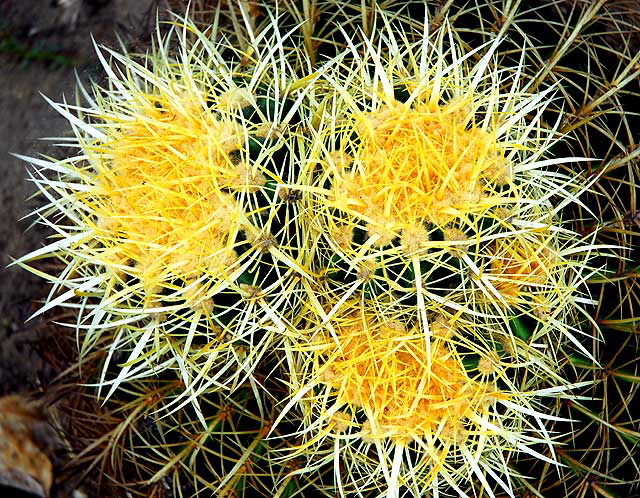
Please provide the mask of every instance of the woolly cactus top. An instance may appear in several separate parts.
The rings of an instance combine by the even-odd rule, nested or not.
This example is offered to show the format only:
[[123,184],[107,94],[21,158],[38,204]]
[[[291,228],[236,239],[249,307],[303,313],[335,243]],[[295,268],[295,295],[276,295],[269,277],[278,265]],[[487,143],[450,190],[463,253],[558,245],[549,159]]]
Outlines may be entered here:
[[[371,444],[384,439],[408,443],[416,439],[425,439],[432,445],[438,446],[437,440],[444,444],[462,442],[471,430],[478,434],[482,427],[471,422],[474,418],[488,415],[490,407],[498,397],[507,398],[493,383],[471,379],[463,366],[453,344],[448,344],[452,330],[445,325],[438,328],[444,335],[433,335],[428,347],[420,330],[408,330],[403,323],[396,321],[380,323],[374,315],[363,317],[355,310],[350,317],[342,322],[337,329],[337,342],[327,336],[323,353],[331,359],[320,369],[321,381],[333,389],[339,402],[360,409],[368,416],[360,427],[360,437]],[[494,371],[485,358],[484,374]],[[351,424],[358,425],[355,420],[349,420]]]
[[124,120],[109,119],[108,136],[97,149],[97,185],[94,191],[98,238],[106,245],[104,261],[111,268],[127,268],[127,273],[140,277],[149,295],[172,277],[184,280],[200,278],[203,274],[215,276],[228,272],[237,259],[233,244],[238,231],[248,224],[244,216],[244,210],[232,195],[234,191],[249,190],[265,184],[265,177],[238,159],[233,162],[229,152],[240,150],[244,146],[246,135],[239,123],[232,118],[217,120],[200,95],[187,95],[171,98],[151,97],[136,104],[138,112]]
[[354,128],[359,144],[354,146],[352,168],[344,164],[344,153],[338,156],[342,162],[336,170],[331,203],[339,208],[356,212],[366,220],[367,233],[375,239],[374,246],[386,246],[401,232],[407,248],[415,246],[416,239],[427,239],[424,223],[430,222],[441,226],[464,215],[478,213],[502,201],[495,187],[507,184],[511,177],[509,162],[504,159],[503,147],[493,133],[478,127],[474,121],[474,112],[465,100],[460,99],[441,105],[430,102],[429,95],[418,97],[412,104],[395,101],[376,110],[357,117]]

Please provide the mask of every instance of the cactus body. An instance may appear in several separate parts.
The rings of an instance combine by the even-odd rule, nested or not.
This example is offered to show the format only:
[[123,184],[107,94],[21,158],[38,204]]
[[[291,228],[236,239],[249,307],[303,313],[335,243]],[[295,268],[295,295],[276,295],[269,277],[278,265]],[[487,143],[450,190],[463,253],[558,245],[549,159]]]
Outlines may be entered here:
[[[35,180],[50,202],[44,220],[61,238],[19,261],[20,265],[45,255],[57,256],[66,265],[61,277],[49,276],[63,292],[40,311],[62,304],[79,310],[77,325],[82,331],[85,355],[104,333],[114,336],[108,354],[126,364],[116,374],[109,360],[105,362],[101,381],[111,395],[125,379],[151,377],[169,368],[182,379],[193,402],[206,386],[233,387],[252,372],[255,362],[286,330],[284,310],[295,309],[300,292],[298,282],[306,274],[300,263],[307,255],[301,241],[300,216],[282,186],[297,182],[293,153],[299,98],[294,96],[286,57],[260,45],[255,61],[243,70],[243,53],[233,52],[224,58],[215,43],[200,31],[186,39],[187,28],[174,28],[157,50],[141,59],[109,51],[112,63],[100,56],[109,78],[107,89],[83,90],[88,106],[53,105],[73,123],[80,155],[63,161],[31,160],[39,168]],[[177,61],[168,51],[173,39],[181,44]],[[57,222],[63,216],[70,224]]]

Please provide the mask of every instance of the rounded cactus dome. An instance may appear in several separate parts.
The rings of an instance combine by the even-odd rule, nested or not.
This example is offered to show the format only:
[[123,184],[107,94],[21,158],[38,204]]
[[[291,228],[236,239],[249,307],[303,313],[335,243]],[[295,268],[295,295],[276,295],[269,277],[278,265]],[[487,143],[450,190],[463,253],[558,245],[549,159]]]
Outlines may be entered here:
[[138,111],[130,116],[105,116],[107,123],[114,126],[106,129],[106,139],[95,150],[97,174],[95,187],[91,192],[95,209],[97,238],[105,245],[103,257],[106,265],[138,277],[149,292],[173,279],[191,280],[206,275],[214,278],[229,272],[238,259],[234,246],[237,234],[250,224],[243,207],[233,194],[239,191],[251,191],[264,185],[265,178],[256,165],[250,167],[238,157],[233,159],[230,153],[243,150],[248,133],[234,117],[218,120],[200,93],[181,91],[176,96],[139,96],[137,106],[126,105]]
[[[146,379],[171,370],[185,382],[184,397],[193,389],[213,384],[231,386],[255,367],[250,361],[235,370],[232,365],[260,353],[249,347],[266,324],[282,332],[286,319],[279,309],[295,309],[299,293],[298,280],[306,271],[301,262],[306,252],[300,249],[299,218],[283,187],[298,180],[292,149],[297,109],[302,103],[288,98],[294,82],[283,79],[293,61],[262,46],[255,48],[256,63],[238,70],[244,53],[229,49],[223,57],[219,45],[186,21],[182,27],[172,26],[167,37],[167,44],[183,28],[178,59],[163,44],[146,55],[119,54],[108,49],[98,54],[108,77],[106,86],[83,89],[85,107],[51,104],[73,124],[79,155],[60,161],[38,159],[38,163],[58,177],[52,184],[44,175],[39,184],[51,202],[45,222],[62,236],[35,254],[55,255],[65,266],[64,292],[51,303],[80,308],[76,322],[84,329],[87,349],[113,332],[103,373],[115,367],[109,363],[114,355],[129,355],[108,388],[108,398],[131,377]],[[212,376],[199,374],[202,365],[217,371]],[[271,342],[263,339],[259,348],[270,348]]]

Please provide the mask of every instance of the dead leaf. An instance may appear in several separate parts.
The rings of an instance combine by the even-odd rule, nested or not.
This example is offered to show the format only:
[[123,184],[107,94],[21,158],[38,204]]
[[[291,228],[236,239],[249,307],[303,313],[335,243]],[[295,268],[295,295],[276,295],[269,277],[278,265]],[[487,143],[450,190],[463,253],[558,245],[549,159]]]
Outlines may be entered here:
[[38,434],[47,423],[46,417],[38,407],[20,395],[12,395],[0,398],[0,485],[8,486],[28,492],[44,498],[48,497],[51,489],[53,477],[53,470],[51,461],[38,443]]

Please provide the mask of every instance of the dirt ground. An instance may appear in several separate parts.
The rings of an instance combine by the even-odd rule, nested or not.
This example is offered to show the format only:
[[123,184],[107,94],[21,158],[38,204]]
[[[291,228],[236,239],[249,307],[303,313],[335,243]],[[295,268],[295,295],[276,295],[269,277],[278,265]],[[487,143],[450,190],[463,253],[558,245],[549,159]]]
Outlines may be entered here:
[[13,259],[42,246],[49,234],[41,225],[31,226],[34,218],[24,219],[38,204],[38,200],[28,200],[36,188],[28,179],[28,164],[10,153],[36,157],[42,155],[63,158],[70,152],[41,139],[45,137],[59,137],[69,134],[67,123],[44,99],[41,93],[56,101],[75,99],[76,82],[99,81],[102,76],[92,43],[92,37],[98,42],[113,46],[117,44],[116,33],[129,46],[143,49],[155,17],[155,8],[164,6],[156,0],[0,0],[0,216],[0,394],[29,391],[48,381],[53,373],[39,359],[32,346],[38,323],[36,319],[24,323],[37,306],[31,301],[47,292],[42,280],[17,267],[5,268]]

